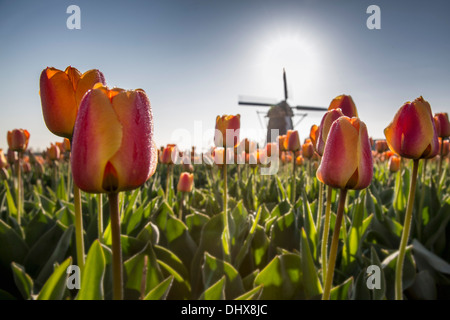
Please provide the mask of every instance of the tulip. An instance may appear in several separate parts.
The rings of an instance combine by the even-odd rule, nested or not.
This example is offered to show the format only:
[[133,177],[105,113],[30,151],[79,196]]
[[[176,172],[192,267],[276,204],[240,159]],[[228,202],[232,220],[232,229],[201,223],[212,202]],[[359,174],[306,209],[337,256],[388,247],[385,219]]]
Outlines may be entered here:
[[386,140],[377,140],[375,143],[375,148],[377,152],[381,154],[382,153],[387,150],[388,150],[388,146]]
[[285,150],[295,152],[299,150],[300,150],[300,141],[298,131],[294,130],[288,130],[286,135],[286,139],[284,141],[284,146]]
[[284,147],[288,144],[285,144],[285,141],[287,137],[286,135],[281,135],[277,137],[277,140],[280,152],[281,151],[287,151],[286,147]]
[[449,118],[447,113],[436,113],[434,117],[438,124],[439,128],[437,131],[438,136],[442,138],[445,138],[450,136],[450,125]]
[[8,162],[10,166],[13,166],[16,162],[18,158],[16,152],[14,151],[10,148],[8,148],[7,155],[6,154],[7,159],[7,163]]
[[337,108],[339,109],[333,109],[329,111],[326,112],[321,121],[321,123],[318,130],[318,134],[316,146],[316,152],[321,156],[322,156],[325,148],[325,146],[329,132],[330,129],[333,122],[342,116],[344,116],[341,109]]
[[271,157],[273,154],[277,156],[278,157],[279,150],[278,145],[276,142],[268,142],[266,146],[266,153],[267,157]]
[[82,74],[75,68],[69,67],[64,71],[48,67],[42,71],[40,78],[40,94],[43,113],[45,122],[49,130],[56,135],[71,139],[81,100],[86,92],[94,87],[96,83],[106,84],[103,74],[97,70],[90,70]]
[[373,165],[366,125],[357,118],[349,118],[344,116],[336,120],[333,124],[330,129],[321,164],[317,172],[317,178],[322,182],[333,187],[343,189],[364,189],[369,185],[372,179],[373,171]]
[[412,102],[406,102],[397,112],[393,120],[384,131],[389,148],[402,157],[413,159],[413,171],[411,177],[411,181],[407,206],[396,268],[395,293],[396,300],[402,300],[402,280],[403,264],[406,251],[406,245],[409,237],[416,184],[419,160],[422,158],[426,159],[431,158],[437,155],[439,148],[438,136],[430,105],[423,97],[419,97]]
[[47,148],[47,155],[51,161],[55,161],[60,159],[60,149],[57,144],[53,144],[53,142],[50,147],[51,148]]
[[170,165],[178,162],[178,152],[175,144],[169,144],[163,149],[161,157],[161,163],[164,164]]
[[304,158],[310,159],[313,157],[314,153],[314,148],[313,144],[310,139],[307,139],[303,145],[302,146],[302,154]]
[[298,156],[297,156],[296,160],[296,164],[297,166],[301,166],[304,162],[304,158],[300,155]]
[[441,138],[440,142],[443,143],[442,149],[442,153],[441,158],[442,158],[446,157],[449,153],[450,149],[449,150],[450,144],[448,140],[441,141],[443,140]]
[[149,100],[145,92],[140,89],[127,91],[119,88],[109,89],[99,83],[83,97],[73,133],[71,165],[73,172],[74,182],[81,190],[92,193],[108,193],[110,208],[113,261],[113,293],[114,299],[122,299],[123,295],[122,254],[121,256],[119,201],[118,192],[135,189],[147,181],[155,173],[157,161],[157,153],[155,144],[153,140],[153,121],[152,112]]
[[215,133],[215,137],[214,139],[216,147],[232,147],[236,146],[239,140],[240,120],[240,115],[238,114],[236,115],[229,115],[217,116],[216,120]]
[[310,131],[310,136],[309,136],[314,148],[314,150],[316,150],[318,137],[319,133],[319,128],[318,126],[314,124],[311,128]]
[[8,164],[7,160],[4,154],[3,149],[0,149],[0,169],[6,168]]
[[329,110],[340,108],[344,115],[351,118],[352,117],[358,117],[358,115],[356,107],[351,96],[347,95],[340,95],[333,99],[328,109]]
[[388,165],[390,172],[394,173],[398,171],[399,171],[400,167],[400,157],[394,156],[393,156],[389,158],[389,160]]
[[12,131],[8,131],[7,136],[7,140],[9,147],[12,151],[22,152],[26,150],[29,142],[30,135],[28,131],[23,129],[15,129]]
[[182,196],[180,197],[179,210],[179,219],[182,220],[184,203],[186,194],[191,192],[193,188],[194,180],[194,175],[191,173],[183,172],[180,176],[179,181],[177,187],[178,192],[182,192]]
[[373,174],[373,165],[370,145],[366,125],[358,118],[351,118],[343,116],[333,122],[329,132],[321,163],[316,174],[318,179],[329,186],[341,189],[340,190],[339,204],[332,241],[324,287],[323,297],[324,301],[329,299],[334,272],[340,229],[342,221],[347,191],[347,189],[361,189],[365,188],[370,184]]

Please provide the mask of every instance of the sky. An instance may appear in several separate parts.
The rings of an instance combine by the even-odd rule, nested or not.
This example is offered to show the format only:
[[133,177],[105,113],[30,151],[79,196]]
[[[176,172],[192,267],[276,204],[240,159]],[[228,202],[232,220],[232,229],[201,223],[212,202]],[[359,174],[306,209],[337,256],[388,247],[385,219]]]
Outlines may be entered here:
[[[103,72],[108,86],[129,89],[143,88],[151,101],[154,123],[154,138],[157,145],[176,143],[185,148],[193,144],[204,150],[212,143],[216,115],[241,114],[241,136],[261,141],[265,136],[264,117],[258,118],[257,110],[267,112],[265,108],[238,106],[238,98],[242,96],[277,102],[283,99],[282,69],[286,68],[290,104],[328,107],[332,99],[341,94],[351,95],[358,109],[359,115],[373,138],[384,138],[383,131],[404,102],[413,100],[421,95],[430,102],[433,112],[450,112],[449,94],[450,90],[450,1],[322,0],[313,1],[263,0],[242,0],[86,1],[46,1],[0,0],[0,148],[7,149],[6,132],[15,128],[26,128],[30,133],[30,147],[41,151],[52,142],[63,140],[49,132],[43,119],[39,91],[39,74],[48,66],[64,70],[69,64],[83,72],[96,68]],[[320,123],[323,112],[310,112],[296,127],[302,140],[308,136],[311,125]],[[78,5],[81,11],[81,30],[68,30],[66,22],[70,15],[66,12],[68,5]],[[382,29],[368,30],[366,22],[371,15],[365,12],[371,4],[379,5]],[[296,124],[300,117],[294,117]]]

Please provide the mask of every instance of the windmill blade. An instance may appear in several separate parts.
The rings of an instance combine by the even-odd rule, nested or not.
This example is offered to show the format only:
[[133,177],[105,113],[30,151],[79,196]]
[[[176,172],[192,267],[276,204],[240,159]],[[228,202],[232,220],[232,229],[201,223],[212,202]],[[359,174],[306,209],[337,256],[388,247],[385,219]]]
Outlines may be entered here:
[[239,105],[254,106],[266,106],[270,107],[274,105],[274,104],[265,103],[255,102],[251,102],[239,101],[238,103]]
[[294,106],[296,107],[292,107],[298,110],[313,111],[328,111],[328,108],[321,107],[305,106]]
[[287,85],[286,74],[284,67],[283,69],[283,75],[284,89],[284,93],[285,101],[287,101],[288,97]]

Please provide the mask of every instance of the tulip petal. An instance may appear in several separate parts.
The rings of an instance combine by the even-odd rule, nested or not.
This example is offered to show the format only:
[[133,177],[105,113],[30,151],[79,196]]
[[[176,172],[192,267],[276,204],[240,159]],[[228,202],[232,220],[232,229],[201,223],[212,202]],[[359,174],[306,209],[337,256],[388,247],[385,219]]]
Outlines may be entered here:
[[[79,188],[87,192],[97,193],[108,191],[103,189],[103,180],[107,163],[116,154],[120,147],[122,142],[122,126],[111,104],[109,97],[101,89],[96,89],[88,92],[82,101],[75,126],[72,149],[72,155],[71,159],[74,179]],[[119,170],[112,161],[111,163],[117,171]]]
[[119,179],[119,190],[130,190],[138,187],[146,181],[150,174],[153,154],[152,148],[153,130],[153,122],[150,103],[143,89],[133,91],[123,91],[114,96],[112,100],[112,106],[122,126],[122,138],[120,152],[114,155],[110,160],[116,169]]
[[353,124],[356,125],[355,121],[359,122],[357,124],[359,132],[358,137],[359,139],[357,145],[358,172],[358,178],[355,185],[351,186],[350,185],[351,189],[362,189],[367,187],[370,183],[372,179],[373,175],[373,160],[370,145],[367,129],[366,125],[357,118],[353,118],[354,120]]
[[358,167],[357,146],[359,137],[358,136],[358,131],[351,123],[348,117],[343,116],[336,120],[331,126],[320,167],[318,168],[317,175],[318,179],[322,182],[333,187],[341,188],[345,188],[348,182],[355,172]]
[[53,133],[60,136],[71,138],[78,109],[73,88],[73,84],[66,73],[53,68],[47,68],[41,73],[40,82],[40,95],[44,118],[46,124],[49,130]]
[[86,72],[79,78],[79,79],[77,83],[75,94],[77,105],[79,105],[85,93],[92,88],[97,83],[101,83],[106,86],[106,82],[105,79],[103,75],[100,71],[96,70],[90,70]]

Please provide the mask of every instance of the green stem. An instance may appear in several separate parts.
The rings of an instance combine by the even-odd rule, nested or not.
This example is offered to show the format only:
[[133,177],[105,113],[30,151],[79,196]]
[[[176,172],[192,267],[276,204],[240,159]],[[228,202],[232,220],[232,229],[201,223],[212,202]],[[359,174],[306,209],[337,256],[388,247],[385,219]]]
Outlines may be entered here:
[[419,163],[419,159],[414,159],[413,166],[413,172],[411,176],[410,188],[407,207],[404,224],[396,267],[395,290],[395,300],[402,300],[403,296],[402,283],[402,276],[404,260],[406,252],[406,247],[410,233],[410,229],[412,217],[412,212],[414,204],[415,193],[418,167]]
[[75,218],[75,226],[76,240],[77,262],[80,269],[82,273],[84,269],[84,249],[83,226],[83,221],[81,207],[81,194],[80,190],[74,182],[73,187],[74,196]]
[[227,209],[227,173],[226,154],[226,150],[225,150],[224,154],[223,169],[222,167],[223,173],[223,205],[224,211],[223,222],[224,226],[223,237],[225,237],[226,245],[225,243],[224,250],[224,258],[226,262],[231,262],[230,255],[231,248],[230,247],[230,240],[229,227]]
[[113,300],[123,300],[123,265],[122,261],[121,238],[120,223],[119,200],[118,193],[109,193],[108,196],[110,207],[111,230],[112,238],[112,252],[113,286]]
[[172,165],[170,164],[168,164],[167,169],[166,186],[166,195],[165,193],[166,201],[168,198],[170,182],[171,178],[172,180]]
[[19,225],[21,224],[22,204],[22,188],[21,167],[20,163],[21,159],[21,154],[22,153],[18,152],[18,156],[15,163],[16,167],[17,181],[16,195],[17,205],[17,221]]
[[183,211],[184,201],[185,192],[182,192],[181,197],[179,197],[179,206],[178,219],[181,220],[182,220],[183,215]]
[[292,175],[293,173],[292,180],[292,188],[291,193],[292,191],[292,205],[295,206],[296,194],[296,162],[294,158],[293,161],[293,168]]
[[[70,159],[67,163],[67,195],[67,201],[70,197],[69,196],[71,188],[71,179],[72,175],[71,170],[71,164]],[[70,152],[69,154],[69,160],[70,158]]]
[[102,195],[101,193],[97,195],[98,213],[98,238],[101,242],[102,241],[103,235],[103,206]]
[[321,246],[322,268],[322,280],[324,284],[326,280],[327,263],[328,257],[328,241],[330,225],[331,200],[332,194],[332,188],[329,186],[327,186],[327,198],[326,203],[325,218],[323,230],[323,234]]
[[317,243],[319,243],[321,224],[322,219],[323,201],[323,194],[324,184],[319,181],[318,180],[319,188],[319,194],[317,216],[316,224],[317,236]]
[[442,173],[442,169],[443,155],[444,139],[442,138],[440,138],[441,140],[440,157],[438,171],[438,176],[437,183],[441,182],[440,181],[440,178]]
[[346,197],[347,193],[347,189],[340,189],[339,203],[333,235],[328,266],[327,269],[327,273],[325,281],[324,290],[322,300],[330,300],[330,295],[333,279],[338,247],[339,237],[342,220],[344,212],[345,202]]

